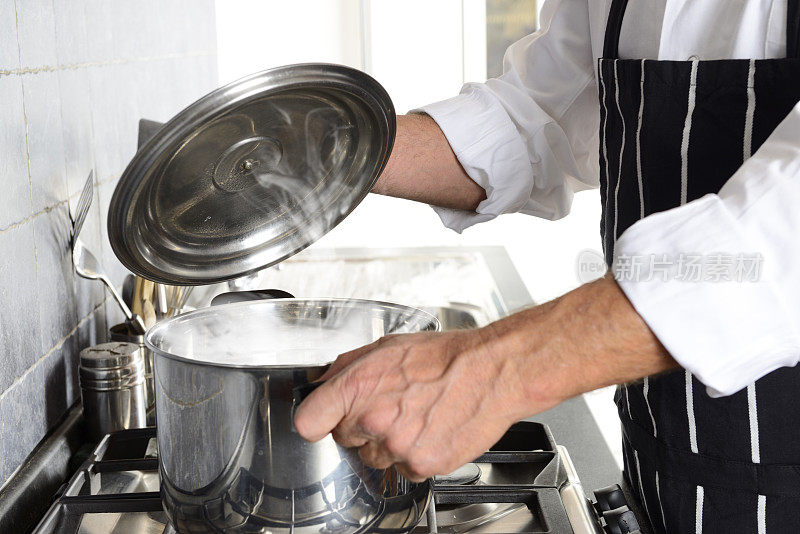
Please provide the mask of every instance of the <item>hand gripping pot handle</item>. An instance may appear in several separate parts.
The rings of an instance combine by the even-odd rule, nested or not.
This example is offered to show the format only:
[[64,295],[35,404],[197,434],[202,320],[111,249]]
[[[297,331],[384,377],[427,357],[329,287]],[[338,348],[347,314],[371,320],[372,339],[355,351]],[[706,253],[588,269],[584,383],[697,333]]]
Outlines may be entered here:
[[294,418],[298,407],[311,393],[325,383],[325,381],[318,381],[314,382],[309,382],[295,386],[293,389],[293,401],[291,413],[292,425],[292,431],[297,432],[297,431],[294,425]]

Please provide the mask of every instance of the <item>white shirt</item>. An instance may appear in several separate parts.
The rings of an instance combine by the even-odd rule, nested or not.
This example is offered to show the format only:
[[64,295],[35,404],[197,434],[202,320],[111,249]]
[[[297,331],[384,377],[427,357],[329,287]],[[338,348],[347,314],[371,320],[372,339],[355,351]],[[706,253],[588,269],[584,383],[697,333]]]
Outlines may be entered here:
[[[733,394],[776,368],[795,365],[800,357],[800,274],[793,269],[800,264],[800,108],[799,104],[752,157],[732,176],[720,192],[642,219],[625,231],[616,244],[616,255],[679,255],[683,253],[758,253],[762,257],[758,282],[714,282],[648,281],[646,265],[638,280],[618,280],[633,305],[676,360],[701,380],[712,396]],[[421,108],[438,122],[468,175],[486,190],[487,198],[472,212],[437,209],[445,225],[458,231],[504,213],[517,211],[553,220],[568,214],[574,192],[599,186],[598,149],[599,109],[595,59],[601,56],[610,0],[549,0],[542,8],[542,30],[511,45],[504,58],[504,75],[483,83],[466,83],[459,96]],[[620,57],[670,60],[785,57],[786,0],[631,0],[625,13],[620,40]]]

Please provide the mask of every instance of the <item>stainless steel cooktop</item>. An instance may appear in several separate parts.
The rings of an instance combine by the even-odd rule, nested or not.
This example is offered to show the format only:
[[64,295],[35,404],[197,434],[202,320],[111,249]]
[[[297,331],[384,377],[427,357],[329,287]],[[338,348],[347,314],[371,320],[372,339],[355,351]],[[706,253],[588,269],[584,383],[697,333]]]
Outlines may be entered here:
[[[587,534],[604,532],[599,516],[584,495],[566,450],[557,446],[545,425],[524,421],[513,426],[495,446],[456,476],[435,480],[433,498],[426,518],[412,532],[418,534],[434,532],[449,533],[489,533],[510,532]],[[161,508],[155,427],[118,432],[106,436],[90,457],[68,483],[34,533],[39,534],[169,534],[174,532]],[[246,532],[267,534],[276,530],[251,524]],[[375,532],[366,525],[364,533]],[[327,532],[323,523],[319,533]]]

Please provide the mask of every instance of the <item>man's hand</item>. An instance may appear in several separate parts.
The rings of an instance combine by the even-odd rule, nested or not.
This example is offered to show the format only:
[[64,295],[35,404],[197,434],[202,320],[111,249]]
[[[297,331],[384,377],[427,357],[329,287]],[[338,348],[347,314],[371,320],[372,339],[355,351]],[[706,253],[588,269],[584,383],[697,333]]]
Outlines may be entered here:
[[396,463],[401,473],[414,481],[446,473],[476,458],[497,441],[513,422],[540,412],[582,392],[651,375],[678,367],[635,311],[614,280],[608,277],[581,287],[556,300],[516,314],[478,330],[391,336],[340,357],[322,378],[327,380],[300,405],[294,421],[299,434],[314,442],[331,432],[338,443],[358,449],[366,464],[382,469]]
[[298,409],[294,424],[302,436],[312,441],[319,440],[332,431],[337,442],[347,447],[357,447],[365,463],[382,469],[396,463],[402,475],[418,482],[436,474],[449,472],[480,455],[494,443],[512,423],[522,418],[529,409],[520,403],[523,388],[516,360],[492,351],[497,344],[490,329],[442,333],[428,333],[388,336],[368,346],[340,356],[323,378],[329,380],[311,394]]

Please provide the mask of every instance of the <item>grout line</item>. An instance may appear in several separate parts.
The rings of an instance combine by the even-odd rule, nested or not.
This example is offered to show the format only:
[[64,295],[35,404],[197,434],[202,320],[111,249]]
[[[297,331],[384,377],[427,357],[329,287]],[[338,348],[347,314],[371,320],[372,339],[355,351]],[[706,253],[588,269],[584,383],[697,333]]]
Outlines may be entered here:
[[48,206],[39,211],[28,216],[23,219],[0,229],[0,235],[8,231],[13,230],[22,226],[28,223],[37,217],[44,214],[52,211],[62,205],[68,204],[68,200],[62,200],[50,206]]
[[[32,183],[30,165],[30,156],[28,134],[27,112],[25,104],[25,96],[24,83],[21,83],[20,89],[21,93],[21,102],[23,114],[23,119],[25,131],[26,166],[28,171],[29,193],[29,211],[32,211],[33,207],[32,200],[33,195],[32,190]],[[19,41],[18,13],[16,0],[14,0],[15,20],[17,39],[17,44],[18,58],[21,64],[21,47]]]
[[41,356],[7,387],[0,395],[0,402],[9,391],[19,383],[44,359],[55,351],[62,347],[67,340],[78,331],[78,330],[99,308],[103,306],[108,299],[108,295],[106,294],[101,302],[97,305],[85,316],[63,337],[51,348]]
[[166,54],[157,56],[107,60],[103,61],[94,61],[61,65],[46,65],[39,67],[28,67],[12,69],[0,69],[0,76],[39,74],[45,72],[54,72],[68,70],[74,70],[93,67],[100,67],[133,63],[185,58],[215,55],[215,51],[198,51],[200,52],[178,53]]
[[[68,205],[69,201],[74,197],[79,196],[81,191],[77,191],[66,199],[46,207],[39,211],[28,216],[23,219],[0,228],[0,235],[6,232],[20,227],[31,221],[37,217],[46,213],[48,213],[61,206]],[[115,174],[96,182],[97,186],[103,185],[119,178],[122,174]]]
[[102,180],[98,180],[95,185],[103,185],[113,180],[118,179],[121,177],[121,173],[113,175],[112,175]]

